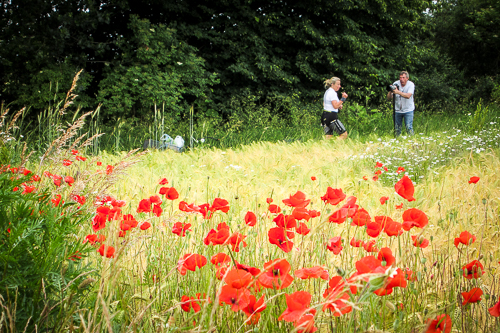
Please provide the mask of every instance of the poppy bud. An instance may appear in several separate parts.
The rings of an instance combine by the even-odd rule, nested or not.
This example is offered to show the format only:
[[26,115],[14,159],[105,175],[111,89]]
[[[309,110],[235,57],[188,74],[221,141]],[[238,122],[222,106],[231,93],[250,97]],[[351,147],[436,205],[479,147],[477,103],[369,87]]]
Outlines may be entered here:
[[86,279],[79,284],[78,287],[79,290],[84,289],[88,286],[94,282],[95,282],[95,279],[91,278],[88,278]]
[[427,259],[428,258],[422,257],[421,259],[421,263],[424,264],[426,263]]
[[424,240],[425,239],[423,235],[420,235],[418,238],[418,243],[421,244]]
[[431,281],[434,277],[434,274],[433,273],[430,277]]
[[480,254],[478,258],[478,260],[479,260],[483,259],[484,255],[482,254]]

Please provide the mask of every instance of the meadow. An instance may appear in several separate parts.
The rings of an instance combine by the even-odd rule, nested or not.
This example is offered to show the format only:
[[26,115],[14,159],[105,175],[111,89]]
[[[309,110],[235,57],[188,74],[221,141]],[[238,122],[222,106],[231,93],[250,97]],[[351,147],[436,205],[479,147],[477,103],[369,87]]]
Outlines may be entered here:
[[[2,209],[2,286],[0,331],[107,332],[315,332],[500,332],[499,276],[500,201],[500,131],[495,113],[472,132],[440,122],[411,137],[392,138],[386,134],[325,141],[316,132],[308,139],[270,142],[256,141],[230,147],[196,147],[181,153],[155,150],[91,154],[88,142],[78,135],[83,124],[70,126],[36,159],[24,156],[17,165],[2,166],[0,202]],[[473,119],[483,108],[468,116]]]

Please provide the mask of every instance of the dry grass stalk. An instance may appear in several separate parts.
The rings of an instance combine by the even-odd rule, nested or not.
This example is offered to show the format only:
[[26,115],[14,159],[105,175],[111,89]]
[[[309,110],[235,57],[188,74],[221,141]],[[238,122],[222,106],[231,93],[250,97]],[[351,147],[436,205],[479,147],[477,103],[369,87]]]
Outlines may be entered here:
[[[90,115],[94,111],[89,111],[81,116],[68,128],[66,130],[63,135],[53,140],[42,157],[41,156],[40,167],[47,157],[51,156],[52,161],[57,163],[61,159],[63,155],[61,153],[63,149],[62,149],[71,138],[77,135],[77,131],[84,126],[85,122],[85,118]],[[52,155],[51,153],[54,151]]]
[[72,104],[73,104],[74,99],[79,95],[74,94],[73,92],[77,86],[77,82],[81,73],[83,70],[82,68],[75,76],[73,80],[72,85],[70,89],[67,93],[63,108],[59,110],[59,115],[63,115],[65,114],[65,110]]

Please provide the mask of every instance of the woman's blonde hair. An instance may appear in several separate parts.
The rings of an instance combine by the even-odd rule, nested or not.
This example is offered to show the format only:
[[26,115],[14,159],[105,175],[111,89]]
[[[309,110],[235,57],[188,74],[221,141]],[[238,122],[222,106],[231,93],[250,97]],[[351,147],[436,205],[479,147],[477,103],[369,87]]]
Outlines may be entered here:
[[325,89],[329,88],[332,84],[334,84],[338,81],[340,81],[340,78],[336,77],[333,77],[324,81],[324,85]]

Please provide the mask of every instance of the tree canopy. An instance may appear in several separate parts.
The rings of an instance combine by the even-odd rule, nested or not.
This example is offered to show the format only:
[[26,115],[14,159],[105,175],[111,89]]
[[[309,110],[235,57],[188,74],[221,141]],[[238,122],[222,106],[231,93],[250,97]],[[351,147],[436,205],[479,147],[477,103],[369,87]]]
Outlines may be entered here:
[[214,0],[209,2],[148,0],[140,2],[128,0],[29,0],[2,0],[0,48],[0,99],[17,106],[28,105],[40,109],[58,93],[63,94],[69,86],[74,73],[83,68],[85,73],[79,92],[84,107],[99,101],[103,103],[102,113],[110,117],[131,114],[154,103],[162,103],[176,116],[186,109],[186,104],[196,104],[207,113],[230,112],[226,103],[229,97],[299,95],[305,101],[312,102],[322,95],[322,82],[333,75],[338,76],[354,97],[360,99],[370,90],[381,91],[401,70],[416,71],[416,78],[432,75],[426,68],[446,68],[446,58],[471,75],[496,75],[498,71],[498,3],[485,0],[443,0],[437,3],[429,0],[314,0],[308,1],[286,0]]

